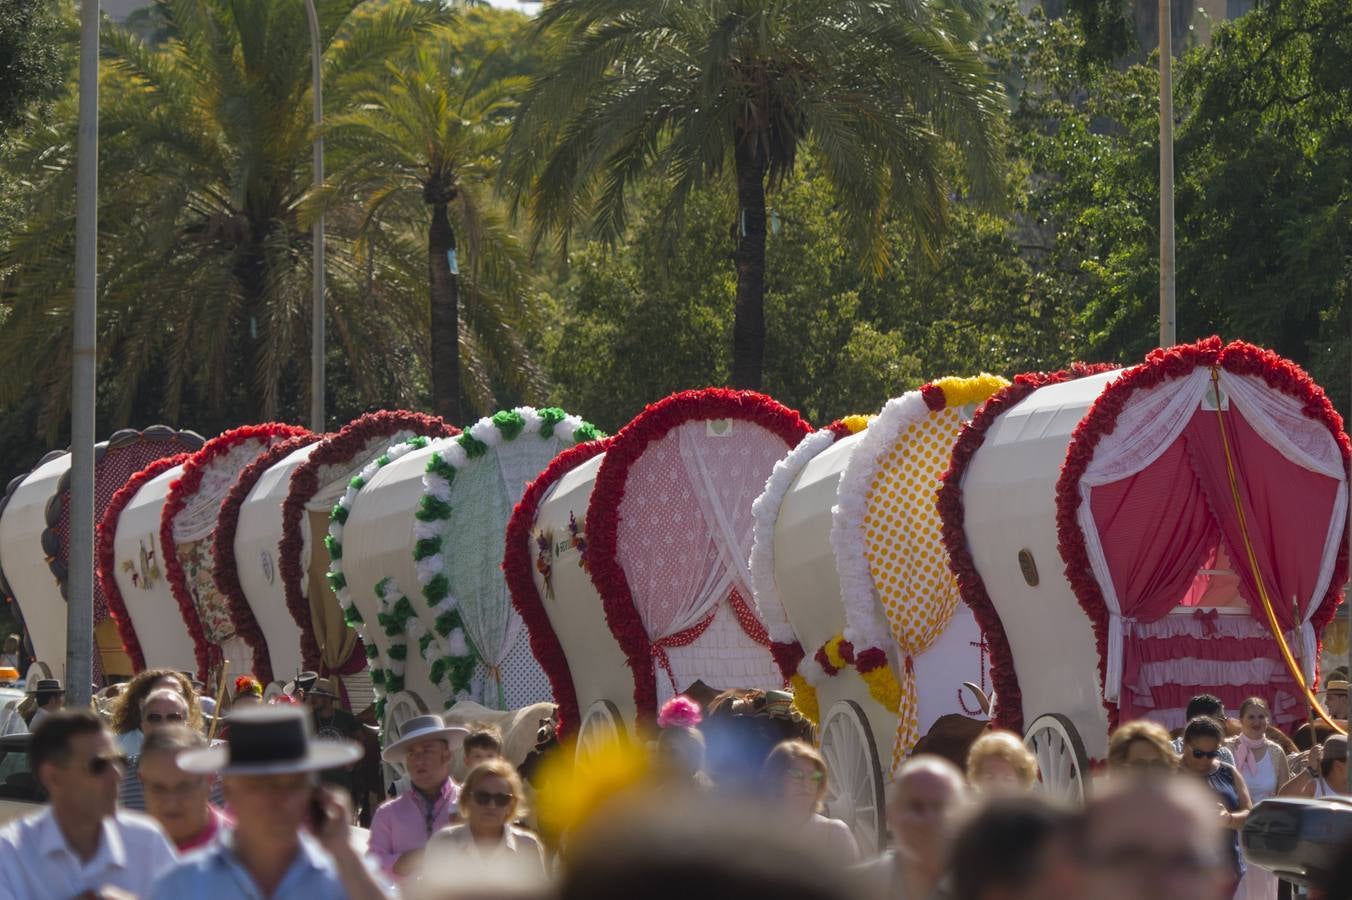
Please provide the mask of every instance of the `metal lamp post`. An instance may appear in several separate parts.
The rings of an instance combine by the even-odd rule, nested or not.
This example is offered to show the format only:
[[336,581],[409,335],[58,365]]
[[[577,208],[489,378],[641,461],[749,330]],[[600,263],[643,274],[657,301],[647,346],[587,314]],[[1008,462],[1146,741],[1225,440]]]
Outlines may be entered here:
[[84,706],[90,702],[93,646],[94,435],[95,429],[96,323],[98,184],[98,98],[100,2],[85,0],[81,5],[81,37],[79,75],[79,107],[77,153],[77,195],[71,398],[70,566],[67,587],[67,647],[65,685],[70,706]]
[[[312,225],[313,256],[312,260],[313,280],[311,387],[311,431],[321,435],[325,430],[325,279],[324,216],[321,208]],[[313,114],[315,133],[313,145],[313,185],[317,188],[324,180],[324,152],[322,132],[323,115],[321,43],[317,13],[314,0],[305,0],[305,4],[311,39]]]

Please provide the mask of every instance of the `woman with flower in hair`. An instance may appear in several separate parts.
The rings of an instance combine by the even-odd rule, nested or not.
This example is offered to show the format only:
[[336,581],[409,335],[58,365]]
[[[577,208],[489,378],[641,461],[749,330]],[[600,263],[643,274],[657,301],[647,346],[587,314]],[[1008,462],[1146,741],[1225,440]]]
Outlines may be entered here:
[[234,682],[234,688],[232,708],[263,703],[263,689],[261,683],[251,674],[237,676]]
[[698,729],[703,717],[699,705],[686,695],[678,695],[665,703],[659,713],[657,722],[660,730],[654,746],[655,765],[661,777],[671,785],[682,785],[701,790],[710,786],[704,770],[706,747],[704,737]]
[[771,800],[776,801],[787,814],[802,823],[804,837],[813,844],[825,848],[844,865],[852,865],[860,860],[860,852],[850,829],[844,822],[821,815],[822,804],[827,790],[827,767],[820,753],[805,741],[789,740],[778,744],[770,754],[763,768],[764,784]]

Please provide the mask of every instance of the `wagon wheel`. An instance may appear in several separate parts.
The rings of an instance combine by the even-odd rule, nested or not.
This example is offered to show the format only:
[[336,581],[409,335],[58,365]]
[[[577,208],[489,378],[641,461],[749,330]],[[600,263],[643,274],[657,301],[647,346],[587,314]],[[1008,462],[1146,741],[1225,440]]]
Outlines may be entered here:
[[398,736],[403,725],[407,720],[413,717],[427,714],[427,706],[417,693],[409,691],[400,691],[389,697],[386,704],[384,728],[387,742],[392,741]]
[[1060,713],[1049,713],[1037,717],[1026,731],[1024,743],[1037,759],[1039,774],[1039,788],[1045,795],[1059,800],[1080,804],[1084,802],[1088,787],[1088,758],[1078,731],[1070,719]]
[[581,763],[593,755],[599,748],[625,740],[626,734],[622,718],[617,705],[607,700],[598,700],[588,708],[578,729],[575,754],[575,761]]
[[853,701],[843,700],[835,703],[827,713],[821,728],[821,747],[829,775],[825,804],[830,816],[843,821],[850,827],[862,852],[871,857],[882,849],[885,841],[884,784],[877,747],[861,707]]

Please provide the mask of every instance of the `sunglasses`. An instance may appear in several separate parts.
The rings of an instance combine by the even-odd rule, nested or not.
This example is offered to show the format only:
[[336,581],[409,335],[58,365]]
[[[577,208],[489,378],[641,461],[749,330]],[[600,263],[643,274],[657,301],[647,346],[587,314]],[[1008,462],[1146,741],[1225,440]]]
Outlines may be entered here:
[[514,798],[514,795],[510,793],[495,793],[479,790],[471,791],[471,796],[476,805],[486,807],[492,805],[501,808],[505,808],[510,805]]
[[807,780],[819,785],[824,779],[824,775],[821,771],[815,770],[807,772],[797,769],[787,769],[784,773],[785,776],[794,781],[802,781]]
[[149,723],[156,724],[163,722],[176,722],[180,723],[186,721],[186,716],[181,713],[170,713],[166,714],[152,713],[144,715],[144,719]]
[[1218,758],[1220,754],[1218,750],[1214,751],[1206,751],[1194,748],[1190,750],[1194,759],[1214,759]]
[[110,768],[116,768],[118,772],[125,772],[128,762],[128,757],[120,754],[109,754],[92,757],[86,764],[87,772],[94,777],[103,775]]

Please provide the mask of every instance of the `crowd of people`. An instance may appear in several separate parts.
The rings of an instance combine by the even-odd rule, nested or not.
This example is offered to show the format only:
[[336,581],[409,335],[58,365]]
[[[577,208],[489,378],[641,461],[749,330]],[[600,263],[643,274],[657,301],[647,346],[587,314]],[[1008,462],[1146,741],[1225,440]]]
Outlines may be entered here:
[[[0,900],[11,898],[446,898],[684,898],[817,898],[831,900],[1017,900],[1021,898],[1272,900],[1286,890],[1269,871],[1245,864],[1238,834],[1254,804],[1271,796],[1322,797],[1345,793],[1347,738],[1310,728],[1292,738],[1273,728],[1267,703],[1250,697],[1231,719],[1217,697],[1194,697],[1178,736],[1147,720],[1123,723],[1111,736],[1106,760],[1080,808],[1053,803],[1038,791],[1038,763],[1016,734],[988,730],[965,752],[965,770],[941,755],[912,755],[894,774],[886,799],[887,846],[871,855],[824,805],[833,775],[779,692],[750,692],[702,704],[680,695],[663,707],[652,742],[639,750],[642,775],[553,834],[539,827],[532,801],[548,802],[548,785],[531,785],[504,754],[502,736],[490,725],[456,726],[433,714],[414,716],[386,739],[381,758],[399,777],[364,829],[351,797],[352,773],[364,754],[359,721],[339,706],[333,683],[307,674],[266,703],[258,681],[242,676],[220,710],[192,679],[176,671],[150,670],[98,698],[92,708],[64,709],[60,684],[38,681],[29,711],[3,710],[30,731],[27,760],[47,805],[0,828]],[[1336,672],[1324,687],[1332,716],[1347,719],[1347,674]],[[1352,898],[1350,860],[1314,898]],[[738,759],[727,750],[731,709],[747,716]]]

